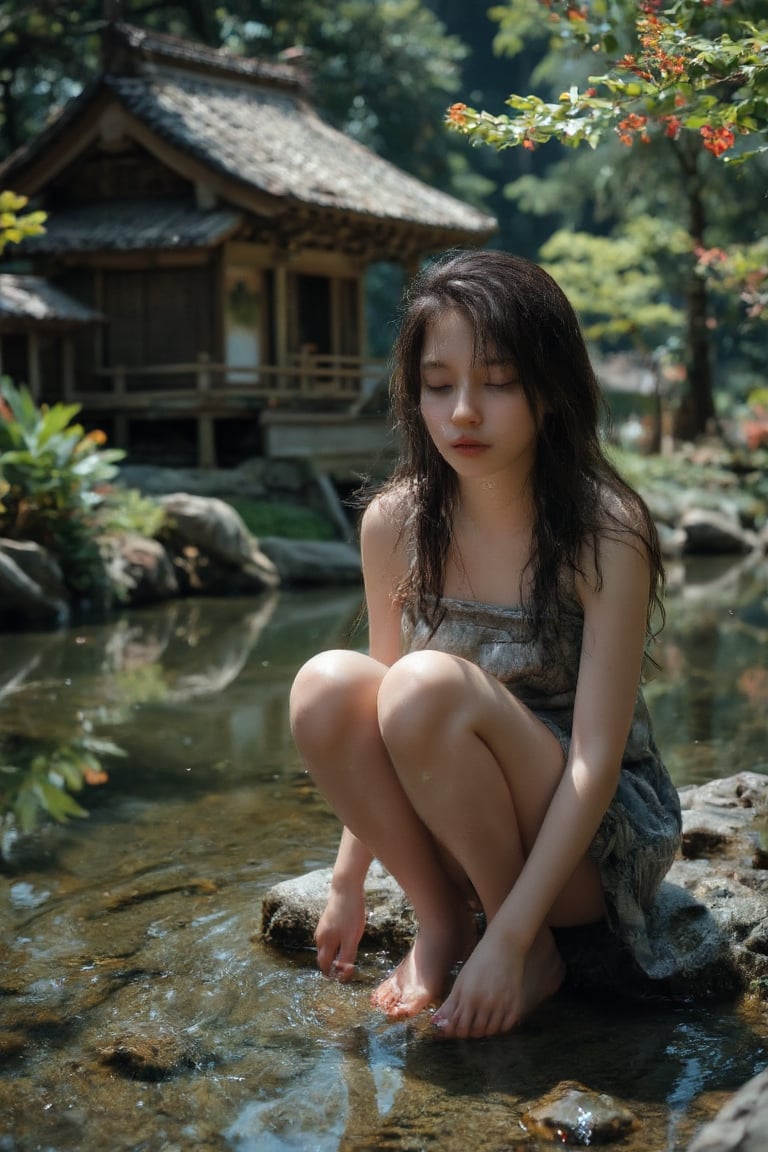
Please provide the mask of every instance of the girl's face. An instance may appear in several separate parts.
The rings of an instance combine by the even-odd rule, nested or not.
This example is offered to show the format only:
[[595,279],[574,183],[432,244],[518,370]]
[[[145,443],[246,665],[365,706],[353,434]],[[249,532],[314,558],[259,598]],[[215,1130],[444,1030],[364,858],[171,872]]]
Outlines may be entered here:
[[533,467],[537,436],[536,421],[521,384],[515,364],[505,360],[495,361],[490,348],[488,361],[475,360],[475,333],[470,319],[460,309],[450,309],[427,324],[422,351],[420,409],[427,430],[439,453],[461,478],[485,477],[503,472],[522,483],[527,479]]

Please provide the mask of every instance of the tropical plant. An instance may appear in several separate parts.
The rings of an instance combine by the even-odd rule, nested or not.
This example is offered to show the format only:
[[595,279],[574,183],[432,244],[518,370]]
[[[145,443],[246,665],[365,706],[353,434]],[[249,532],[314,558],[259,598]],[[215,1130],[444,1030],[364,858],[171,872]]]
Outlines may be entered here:
[[26,834],[33,831],[45,816],[62,823],[72,817],[85,817],[89,814],[75,799],[72,793],[81,791],[85,785],[101,785],[107,781],[108,775],[103,766],[102,756],[124,756],[126,752],[112,742],[84,733],[65,743],[53,741],[8,737],[0,744],[0,819],[4,819],[6,825]]
[[32,540],[51,550],[59,561],[66,584],[75,594],[90,595],[103,587],[105,578],[93,523],[93,509],[103,500],[99,489],[117,474],[116,462],[125,456],[122,450],[104,448],[105,434],[99,430],[86,433],[81,425],[72,423],[81,406],[73,404],[36,405],[28,389],[0,380],[0,533],[12,538]]

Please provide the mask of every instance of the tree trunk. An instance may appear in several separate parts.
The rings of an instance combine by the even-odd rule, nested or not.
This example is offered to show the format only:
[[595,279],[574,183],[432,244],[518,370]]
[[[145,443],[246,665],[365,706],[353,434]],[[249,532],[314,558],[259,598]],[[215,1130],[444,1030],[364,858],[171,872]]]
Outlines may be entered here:
[[[687,362],[688,388],[677,415],[675,434],[681,439],[693,439],[704,434],[715,417],[711,355],[711,342],[708,325],[709,311],[708,289],[704,278],[696,274],[692,265],[690,270],[687,288],[686,358]],[[706,225],[706,216],[703,192],[703,181],[699,168],[700,151],[698,142],[691,147],[686,146],[680,141],[676,151],[683,170],[688,207],[689,231],[694,249],[703,248]]]

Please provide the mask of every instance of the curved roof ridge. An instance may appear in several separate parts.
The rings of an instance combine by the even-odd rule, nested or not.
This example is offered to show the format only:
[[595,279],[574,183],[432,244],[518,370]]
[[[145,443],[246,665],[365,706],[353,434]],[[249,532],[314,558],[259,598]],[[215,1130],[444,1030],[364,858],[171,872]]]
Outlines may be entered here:
[[170,66],[196,72],[204,72],[212,76],[235,78],[248,82],[265,83],[298,91],[307,91],[310,80],[306,71],[292,64],[260,57],[239,56],[224,48],[216,48],[169,34],[143,28],[118,20],[105,28],[105,73],[123,75],[136,70],[143,71],[143,65],[150,63]]

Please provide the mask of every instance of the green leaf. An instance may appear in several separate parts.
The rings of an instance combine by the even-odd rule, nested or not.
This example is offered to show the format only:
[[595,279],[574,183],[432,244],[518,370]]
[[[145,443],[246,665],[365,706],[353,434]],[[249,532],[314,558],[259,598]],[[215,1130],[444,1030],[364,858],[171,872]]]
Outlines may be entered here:
[[39,798],[43,809],[54,819],[59,822],[65,822],[68,817],[86,818],[88,814],[74,799],[70,794],[46,779],[38,779],[33,785],[33,789]]

